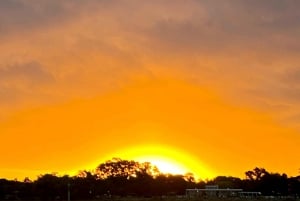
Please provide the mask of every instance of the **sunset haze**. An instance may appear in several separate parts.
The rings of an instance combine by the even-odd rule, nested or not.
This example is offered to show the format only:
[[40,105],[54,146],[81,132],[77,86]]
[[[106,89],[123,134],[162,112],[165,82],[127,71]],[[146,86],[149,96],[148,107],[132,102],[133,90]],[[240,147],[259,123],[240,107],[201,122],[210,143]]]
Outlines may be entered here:
[[192,173],[199,179],[213,178],[219,175],[244,177],[246,171],[260,166],[272,172],[286,173],[290,176],[298,175],[300,166],[299,154],[300,134],[300,43],[300,0],[275,0],[271,1],[251,0],[185,0],[148,1],[134,0],[89,0],[85,1],[73,0],[10,0],[0,2],[0,127],[1,147],[0,178],[23,180],[27,176],[34,179],[41,174],[52,173],[76,175],[80,170],[91,170],[101,163],[114,157],[155,163],[171,173]]

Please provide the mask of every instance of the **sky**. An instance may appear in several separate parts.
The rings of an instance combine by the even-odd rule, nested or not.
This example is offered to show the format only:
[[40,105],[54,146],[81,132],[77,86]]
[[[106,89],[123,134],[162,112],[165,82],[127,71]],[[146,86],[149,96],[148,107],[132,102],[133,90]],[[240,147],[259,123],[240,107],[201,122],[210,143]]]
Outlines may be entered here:
[[245,172],[256,167],[263,167],[272,172],[286,173],[290,176],[299,175],[300,113],[300,12],[300,1],[296,0],[184,0],[147,1],[135,0],[65,0],[10,0],[0,2],[0,123],[1,151],[0,177],[22,179],[27,176],[33,178],[43,173],[56,172],[62,174],[72,174],[84,169],[93,169],[100,163],[113,157],[144,160],[156,158],[178,167],[191,172],[201,178],[211,178],[219,175],[244,177]]

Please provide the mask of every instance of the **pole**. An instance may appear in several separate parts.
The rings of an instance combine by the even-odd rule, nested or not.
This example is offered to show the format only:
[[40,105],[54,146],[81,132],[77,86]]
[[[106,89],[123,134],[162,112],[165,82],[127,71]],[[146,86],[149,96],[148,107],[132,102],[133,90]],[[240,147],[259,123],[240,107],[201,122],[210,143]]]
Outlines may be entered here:
[[68,185],[67,196],[67,200],[70,201],[70,183],[68,181]]

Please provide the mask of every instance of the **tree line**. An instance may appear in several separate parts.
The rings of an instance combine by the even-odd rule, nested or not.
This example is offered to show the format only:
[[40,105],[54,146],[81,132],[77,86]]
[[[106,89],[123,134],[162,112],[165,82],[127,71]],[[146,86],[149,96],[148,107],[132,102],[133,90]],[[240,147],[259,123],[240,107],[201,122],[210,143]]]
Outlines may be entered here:
[[68,190],[72,200],[92,199],[101,198],[109,198],[113,196],[140,196],[147,197],[167,195],[184,195],[187,188],[205,188],[206,185],[217,185],[221,188],[238,188],[247,191],[261,192],[265,196],[300,196],[300,175],[295,177],[289,177],[285,174],[271,173],[264,169],[256,167],[252,170],[245,172],[245,179],[235,177],[219,176],[213,179],[204,181],[196,181],[192,173],[182,175],[162,174],[157,167],[148,162],[142,163],[130,160],[124,160],[117,158],[101,163],[94,171],[81,171],[75,176],[58,176],[54,174],[48,174],[40,175],[36,180],[32,181],[27,178],[23,181],[0,179],[0,200],[43,200],[47,201],[58,200],[67,200]]

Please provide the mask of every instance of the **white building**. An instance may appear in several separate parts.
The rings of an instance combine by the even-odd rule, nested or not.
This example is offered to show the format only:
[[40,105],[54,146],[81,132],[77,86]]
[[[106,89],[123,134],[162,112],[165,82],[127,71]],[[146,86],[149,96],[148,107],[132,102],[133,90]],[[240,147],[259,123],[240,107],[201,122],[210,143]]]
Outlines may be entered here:
[[229,188],[223,189],[218,187],[218,185],[208,185],[203,189],[186,189],[186,194],[187,198],[204,197],[208,196],[211,197],[215,196],[218,197],[235,197],[240,195],[238,194],[244,190],[241,189],[233,189]]

